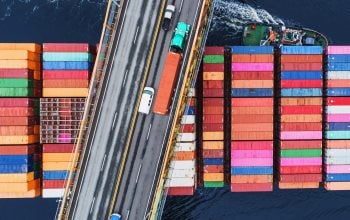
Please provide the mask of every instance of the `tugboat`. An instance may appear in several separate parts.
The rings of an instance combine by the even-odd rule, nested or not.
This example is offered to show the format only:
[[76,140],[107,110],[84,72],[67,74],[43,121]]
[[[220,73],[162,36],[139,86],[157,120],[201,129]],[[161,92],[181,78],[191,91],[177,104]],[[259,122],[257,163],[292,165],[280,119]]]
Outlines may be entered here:
[[310,29],[298,27],[287,27],[283,25],[271,25],[260,23],[250,23],[245,26],[243,31],[242,38],[242,44],[246,46],[272,46],[279,47],[283,45],[292,45],[299,46],[303,45],[308,46],[321,46],[325,47],[328,45],[328,41],[326,37],[322,34],[316,31]]

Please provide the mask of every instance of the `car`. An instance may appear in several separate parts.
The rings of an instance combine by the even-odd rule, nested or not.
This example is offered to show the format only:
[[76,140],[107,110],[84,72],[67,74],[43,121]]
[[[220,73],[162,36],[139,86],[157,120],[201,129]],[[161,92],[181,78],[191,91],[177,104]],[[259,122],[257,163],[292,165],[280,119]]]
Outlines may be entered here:
[[110,220],[121,220],[121,215],[117,213],[112,213],[110,217]]
[[175,6],[173,5],[167,5],[164,15],[162,27],[165,31],[169,30],[171,23],[172,18],[174,13],[175,13]]
[[145,87],[143,91],[139,107],[139,112],[145,114],[149,114],[153,99],[155,91],[154,90],[152,87]]

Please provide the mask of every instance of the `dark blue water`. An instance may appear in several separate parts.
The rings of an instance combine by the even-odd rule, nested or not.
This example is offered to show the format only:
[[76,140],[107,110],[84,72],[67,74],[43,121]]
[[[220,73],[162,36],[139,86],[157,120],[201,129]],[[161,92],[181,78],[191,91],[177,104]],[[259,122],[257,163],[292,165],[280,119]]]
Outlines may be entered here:
[[[221,189],[199,189],[193,197],[171,198],[167,200],[163,217],[165,219],[211,219],[215,220],[236,219],[309,219],[324,219],[345,220],[350,219],[350,192],[328,192],[321,189],[317,190],[276,190],[271,193],[230,193],[228,187]],[[231,45],[239,42],[239,33],[244,23],[253,22],[283,23],[290,25],[299,25],[315,29],[325,34],[333,44],[350,44],[350,0],[344,0],[217,0],[214,19],[207,43],[211,45]],[[107,0],[0,0],[0,42],[87,42],[95,44],[99,39]],[[0,220],[33,219],[53,219],[57,204],[55,199],[0,199]]]

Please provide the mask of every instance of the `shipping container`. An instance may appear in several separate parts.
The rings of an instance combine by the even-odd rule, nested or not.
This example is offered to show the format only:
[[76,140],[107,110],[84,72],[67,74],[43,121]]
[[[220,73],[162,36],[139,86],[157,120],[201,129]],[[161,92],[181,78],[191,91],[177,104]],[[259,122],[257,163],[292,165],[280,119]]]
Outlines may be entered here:
[[0,183],[0,193],[10,193],[14,192],[16,193],[21,192],[25,192],[39,188],[40,188],[40,179],[36,179],[28,182],[20,183]]
[[319,80],[323,79],[323,75],[322,71],[282,71],[281,74],[281,79],[284,80]]
[[326,130],[329,131],[339,131],[343,130],[347,131],[350,130],[350,123],[343,123],[337,122],[333,122],[331,123],[327,123],[326,126]]
[[204,141],[202,142],[203,150],[214,150],[219,149],[217,150],[222,150],[224,149],[224,145],[223,141]]
[[[33,70],[25,69],[0,69],[0,78],[21,78],[30,79],[34,79],[34,71]],[[35,78],[35,79],[39,80],[41,78]]]
[[181,119],[181,123],[179,124],[195,124],[195,116],[193,115],[183,115]]
[[253,131],[251,132],[260,131],[268,131],[273,132],[273,124],[271,123],[253,123],[249,124],[232,124],[231,129],[232,132],[238,132]]
[[281,157],[296,158],[313,157],[322,157],[322,149],[284,149],[280,151],[280,155]]
[[320,114],[291,114],[287,115],[281,115],[281,122],[322,122],[322,115]]
[[51,61],[66,61],[85,62],[91,62],[93,61],[93,57],[91,53],[85,52],[73,52],[75,53],[69,52],[45,52],[42,54],[43,60],[44,62]]
[[231,122],[232,124],[247,123],[251,123],[252,121],[255,123],[272,123],[273,121],[273,116],[272,114],[269,114],[265,115],[237,115],[234,117],[232,117]]
[[322,158],[320,157],[305,157],[303,158],[280,158],[280,166],[313,166],[322,165]]
[[325,144],[326,148],[350,148],[350,140],[325,140]]
[[328,58],[328,62],[331,63],[336,63],[341,62],[346,63],[350,62],[350,56],[349,56],[350,54],[330,54],[326,57]]
[[216,46],[206,46],[204,49],[204,55],[217,55],[224,54],[224,47]]
[[326,114],[326,121],[329,122],[350,122],[350,114]]
[[322,139],[322,131],[283,131],[281,132],[280,133],[280,139],[283,140],[309,140]]
[[325,138],[328,139],[350,139],[350,131],[326,131],[325,134]]
[[318,148],[322,149],[322,140],[301,140],[303,141],[298,140],[298,141],[289,140],[287,141],[280,141],[280,148],[283,149],[320,149]]
[[272,63],[274,62],[274,58],[273,54],[232,54],[232,60],[231,58],[232,63],[270,63],[268,62]]
[[62,198],[64,195],[65,188],[60,188],[58,189],[42,189],[42,197],[45,198]]
[[288,123],[281,123],[280,126],[280,131],[311,131],[322,130],[322,123],[317,123],[303,122],[293,123],[295,122],[290,122]]
[[329,173],[330,174],[334,173],[338,174],[343,173],[350,173],[350,164],[348,165],[325,165],[324,168],[325,173]]
[[[49,79],[51,80],[43,80],[43,87],[46,88],[88,88],[89,84],[89,80],[87,79],[68,79],[70,80],[60,79],[62,80],[54,79],[55,80]],[[1,85],[1,80],[0,83]],[[22,87],[24,87],[23,85]]]
[[260,72],[256,71],[256,72],[251,71],[249,72],[232,72],[231,76],[232,80],[273,80],[274,78],[274,72],[272,71],[262,71]]
[[207,64],[220,63],[224,63],[224,55],[204,55],[203,57],[203,61],[204,65]]
[[43,70],[42,72],[43,78],[44,80],[57,79],[65,80],[70,79],[89,79],[91,74],[88,70]]
[[194,160],[195,158],[195,152],[193,151],[191,152],[174,152],[173,159],[174,160]]
[[271,183],[231,183],[231,192],[269,192],[273,191],[273,184]]
[[203,167],[203,172],[206,173],[224,173],[224,166],[222,165],[206,165],[204,166]]
[[195,169],[193,166],[193,169],[183,170],[179,170],[173,169],[175,170],[170,170],[168,176],[170,178],[194,178],[195,176]]
[[273,151],[271,150],[232,150],[231,153],[231,159],[242,158],[272,158],[273,156]]
[[222,72],[223,74],[224,70],[224,65],[223,63],[221,64],[203,64],[203,72]]
[[194,195],[194,189],[195,191],[194,187],[171,187],[167,188],[167,196],[190,196]]
[[224,181],[204,181],[204,187],[215,187],[213,188],[218,187],[224,187]]
[[248,167],[255,166],[262,166],[264,167],[269,166],[273,166],[273,160],[270,156],[269,158],[253,158],[255,159],[249,158],[237,158],[233,160],[231,160],[231,166],[244,166]]
[[[264,107],[269,106],[267,107],[273,106],[273,98],[261,98],[257,99],[247,98],[231,98],[231,106],[233,107],[245,107],[266,106]],[[232,108],[234,109],[236,108]]]
[[28,60],[33,61],[40,62],[40,55],[39,53],[35,53],[27,50],[0,50],[0,60]]
[[279,182],[278,185],[279,189],[310,189],[319,188],[319,182],[292,182],[294,183]]
[[203,107],[206,106],[223,106],[224,104],[224,98],[203,98]]
[[273,88],[274,84],[273,80],[232,80],[231,87],[234,88]]
[[231,96],[234,97],[264,97],[273,96],[273,90],[272,88],[252,89],[247,89],[243,88],[241,89],[232,89],[231,92]]
[[327,155],[325,155],[324,159],[324,163],[330,165],[339,165],[350,164],[350,158],[346,157],[327,157]]
[[350,82],[349,78],[347,81],[346,79],[336,80],[329,79],[328,81],[327,79],[327,87],[330,88],[335,88],[350,87]]
[[350,182],[324,182],[324,186],[326,190],[350,190]]
[[91,70],[92,68],[92,63],[88,62],[84,62],[80,61],[79,62],[71,61],[44,61],[43,64],[43,70]]
[[204,132],[211,131],[224,131],[224,124],[222,123],[213,124],[215,123],[211,124],[203,124],[203,130]]
[[274,48],[271,46],[232,46],[231,49],[231,53],[234,54],[273,54],[274,52]]
[[39,142],[39,136],[37,135],[18,135],[16,136],[0,136],[0,145],[10,145],[27,144],[33,144]]
[[300,97],[311,96],[322,96],[322,88],[293,88],[283,89],[282,87],[281,92],[281,96],[290,96],[295,97],[302,96]]
[[296,166],[292,165],[294,166],[280,166],[279,168],[279,172],[282,174],[310,174],[314,173],[317,174],[322,172],[322,166],[320,165],[302,165]]
[[203,106],[203,114],[208,115],[220,115],[224,114],[224,106]]
[[273,176],[271,175],[232,175],[231,178],[231,183],[272,183],[273,181]]
[[215,115],[203,115],[203,124],[212,124],[223,123],[224,121],[224,115],[222,114],[219,114]]
[[[192,143],[176,143],[175,146],[175,150],[173,151],[177,152],[186,151],[184,152],[190,151],[194,151],[196,148],[196,143],[194,142]],[[45,147],[43,144],[43,153],[44,151]]]
[[223,158],[224,156],[224,151],[220,149],[220,150],[213,149],[209,150],[204,149],[203,152],[203,158]]
[[[231,117],[233,118],[237,115],[250,115],[248,114],[257,115],[264,115],[273,114],[273,106],[267,107],[262,107],[258,106],[260,107],[235,107],[231,108]],[[251,122],[254,123],[254,121]]]
[[279,176],[279,182],[281,183],[285,182],[287,183],[291,183],[298,182],[296,183],[305,182],[321,182],[322,180],[322,174],[320,173],[318,174],[283,174]]
[[193,124],[185,124],[187,125],[182,125],[180,128],[180,133],[194,133],[195,131],[195,125]]
[[[221,71],[211,71],[203,72],[203,81],[212,80],[222,80],[220,81],[224,80],[224,74],[223,70]],[[211,68],[215,69],[214,67]]]
[[274,69],[274,65],[275,64],[266,62],[264,63],[232,63],[231,70],[232,71],[236,72],[237,71],[273,71]]
[[43,88],[42,91],[43,95],[41,96],[46,97],[87,97],[88,95],[88,88]]
[[43,52],[88,52],[92,51],[93,47],[88,44],[84,43],[43,43],[42,48],[43,46]]
[[[44,158],[42,158],[44,162],[67,162],[72,161],[72,160],[74,157],[74,153],[43,153],[42,156]],[[78,154],[75,156],[78,157]]]
[[167,179],[166,183],[165,184],[166,187],[181,187],[194,186],[195,182],[194,183],[194,178],[170,178],[172,179]]
[[0,176],[0,182],[3,183],[19,183],[28,182],[34,180],[34,172],[30,172],[28,173],[4,173],[6,174],[1,173]]
[[7,198],[5,199],[14,198],[22,198],[20,199],[27,198],[35,198],[40,196],[41,195],[41,191],[40,187],[26,192],[6,192],[0,193],[0,198]]
[[234,150],[273,150],[273,141],[232,141],[231,144],[231,148],[232,152]]
[[205,131],[207,132],[203,132],[203,140],[207,141],[214,140],[224,140],[224,132],[220,131],[213,131],[209,132]]
[[9,69],[26,69],[37,70],[37,71],[41,69],[40,66],[40,62],[25,60],[0,60],[0,68]]
[[281,54],[298,54],[296,55],[303,54],[323,54],[323,50],[322,46],[282,46],[281,49]]
[[350,47],[348,46],[328,46],[327,49],[327,54],[350,54]]
[[222,80],[207,80],[203,81],[203,88],[206,89],[223,89],[224,87],[224,81]]
[[6,126],[13,125],[26,125],[39,124],[39,117],[27,117],[29,116],[20,117],[18,116],[14,117],[2,116],[4,117],[0,117],[0,124],[1,126],[8,125]]
[[224,159],[222,158],[203,158],[203,164],[206,165],[223,165],[224,163]]
[[349,71],[328,71],[326,74],[326,78],[329,79],[350,79],[350,76]]
[[317,97],[305,98],[307,97],[289,98],[283,98],[285,97],[281,98],[281,105],[284,106],[306,106],[310,105],[322,106],[322,99],[320,96],[319,98]]
[[0,155],[17,155],[32,154],[38,152],[38,150],[39,146],[35,145],[2,145],[4,146],[0,146]]
[[348,173],[344,174],[326,174],[325,177],[325,181],[330,182],[346,182],[350,181],[350,174],[346,174]]
[[195,160],[190,160],[180,161],[172,160],[169,167],[173,169],[177,169],[181,170],[179,169],[185,170],[190,169],[194,167],[195,167]]
[[329,72],[330,71],[350,71],[350,63],[344,62],[334,63],[332,62],[328,62],[327,67]]
[[203,89],[203,97],[223,97],[224,95],[224,90],[222,89]]
[[283,114],[322,114],[322,105],[318,106],[309,106],[303,105],[305,106],[281,106],[280,109],[280,113]]
[[322,63],[322,54],[316,55],[308,55],[304,54],[288,55],[286,54],[281,56],[281,62],[284,63],[315,63],[317,62]]
[[231,132],[231,139],[234,140],[273,140],[273,132],[269,132],[269,131],[267,132]]
[[323,81],[321,80],[281,80],[281,88],[322,88],[323,86]]
[[232,167],[231,168],[231,176],[234,175],[272,175],[273,173],[273,166],[240,166],[242,167],[236,166]]
[[203,173],[203,180],[206,181],[224,181],[224,173]]
[[54,189],[65,188],[65,184],[66,180],[44,180],[43,179],[42,184],[43,189]]
[[0,50],[26,50],[37,53],[41,53],[41,45],[33,43],[0,43]]

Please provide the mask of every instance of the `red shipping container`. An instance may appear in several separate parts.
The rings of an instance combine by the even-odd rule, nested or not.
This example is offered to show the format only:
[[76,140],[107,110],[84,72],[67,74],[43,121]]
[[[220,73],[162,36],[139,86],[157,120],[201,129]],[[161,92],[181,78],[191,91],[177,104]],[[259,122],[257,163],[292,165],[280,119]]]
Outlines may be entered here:
[[14,125],[28,125],[39,124],[39,118],[35,117],[8,117],[4,116],[6,117],[0,117],[0,126],[4,126],[5,125],[9,126]]
[[33,116],[34,114],[34,108],[32,107],[1,107],[0,110],[0,116]]
[[34,72],[33,70],[25,69],[0,69],[0,78],[22,78],[33,79],[34,77]]
[[181,133],[194,133],[195,131],[195,125],[193,124],[184,124],[186,125],[182,125],[180,129]]
[[57,189],[64,188],[65,186],[65,182],[67,181],[63,180],[42,180],[42,185],[43,189]]
[[89,71],[81,70],[43,70],[43,78],[44,80],[55,79],[89,79],[91,74]]
[[317,131],[322,130],[322,123],[317,123],[301,122],[299,123],[292,122],[288,123],[281,123],[280,128],[281,131]]
[[39,146],[33,145],[0,145],[0,155],[19,155],[32,154],[38,151],[35,149],[40,147]]
[[203,89],[203,97],[223,97],[224,95],[224,89]]
[[203,106],[224,106],[224,98],[203,98]]
[[224,114],[224,107],[222,106],[203,106],[203,114],[207,115],[210,114]]
[[[33,107],[35,103],[35,100],[31,98],[0,98],[0,107]],[[36,102],[38,106],[39,103],[40,102]]]
[[231,192],[269,192],[273,190],[273,183],[246,183],[248,184],[242,183],[231,183]]
[[187,195],[192,196],[194,193],[194,187],[169,187],[167,191],[167,196],[185,196]]
[[88,79],[71,79],[67,80],[63,79],[52,79],[48,80],[43,80],[43,87],[46,88],[88,88],[89,84]]
[[210,124],[223,123],[224,121],[224,115],[220,114],[222,115],[203,115],[203,124]]
[[222,123],[215,124],[213,123],[211,124],[203,124],[203,130],[204,132],[211,131],[224,131],[224,124]]
[[[231,108],[231,117],[233,118],[237,116],[238,115],[260,115],[273,114],[273,106],[263,107],[259,106],[257,107],[237,107]],[[254,121],[251,122],[254,123]]]
[[231,106],[236,107],[251,107],[256,106],[265,107],[269,107],[273,106],[273,102],[274,102],[273,98],[231,98]]
[[280,175],[279,180],[281,182],[321,182],[322,180],[322,174],[320,173],[318,174],[286,174]]
[[43,43],[43,52],[89,52],[93,50],[93,47],[86,43]]
[[283,149],[322,149],[322,140],[304,140],[300,141],[280,141],[280,148]]
[[350,87],[350,80],[348,79],[340,79],[338,80],[328,79],[326,82],[328,88],[339,88]]
[[224,72],[224,64],[203,64],[203,72]]
[[43,153],[69,153],[74,152],[74,144],[43,144]]
[[350,105],[350,97],[328,97],[326,100],[327,104],[325,105],[331,105],[329,106],[336,105]]
[[281,106],[280,109],[281,114],[322,114],[322,106],[287,106]]
[[224,47],[214,46],[206,46],[204,49],[204,55],[223,55],[224,53]]
[[323,81],[321,80],[281,80],[281,88],[322,88],[323,86]]
[[274,72],[266,71],[264,72],[232,72],[231,75],[232,80],[273,80],[274,78]]
[[281,174],[318,174],[322,172],[322,166],[280,166],[279,169]]
[[224,81],[222,80],[207,80],[203,81],[203,88],[206,89],[223,89],[224,87]]
[[282,56],[281,54],[281,62],[284,63],[321,63],[323,62],[322,57],[322,55],[313,55],[307,54],[287,55],[283,54]]
[[224,166],[222,165],[204,165],[203,168],[203,172],[206,173],[223,173],[224,171]]
[[273,115],[271,114],[267,114],[269,115],[236,115],[230,119],[232,124],[247,123],[273,123]]
[[232,141],[231,144],[231,151],[236,150],[273,150],[273,141]]
[[224,157],[224,153],[223,150],[203,150],[203,158],[222,158]]
[[342,149],[350,149],[350,140],[326,140],[326,148],[330,148],[335,149],[339,148]]
[[320,63],[282,63],[281,66],[281,71],[322,71],[322,62],[318,62]]

